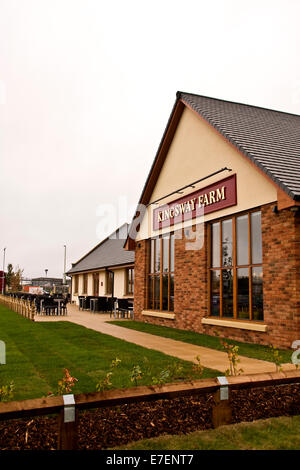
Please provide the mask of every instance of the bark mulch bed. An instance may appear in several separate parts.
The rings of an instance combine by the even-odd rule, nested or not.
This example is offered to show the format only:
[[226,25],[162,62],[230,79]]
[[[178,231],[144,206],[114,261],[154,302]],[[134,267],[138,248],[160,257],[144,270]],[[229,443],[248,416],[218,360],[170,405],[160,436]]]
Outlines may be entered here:
[[[141,439],[153,437],[163,434],[177,434],[212,428],[211,414],[214,397],[210,394],[192,397],[124,405],[107,409],[98,409],[79,413],[78,432],[78,450],[99,450],[117,446]],[[233,391],[231,397],[233,423],[244,421],[250,421],[272,417],[296,415],[300,415],[300,384],[284,385],[257,389]],[[57,442],[57,415],[48,417],[36,417],[32,419],[13,420],[0,422],[0,450],[56,450]]]

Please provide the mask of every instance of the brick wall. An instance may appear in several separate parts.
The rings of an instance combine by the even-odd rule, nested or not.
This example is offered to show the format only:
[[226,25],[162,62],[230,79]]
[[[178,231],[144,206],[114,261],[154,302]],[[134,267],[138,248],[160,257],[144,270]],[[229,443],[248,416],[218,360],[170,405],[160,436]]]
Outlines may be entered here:
[[149,255],[146,240],[138,242],[135,255],[135,318],[142,321],[214,335],[216,331],[223,336],[231,339],[262,344],[273,344],[279,347],[289,348],[293,340],[300,338],[300,216],[287,209],[276,214],[272,212],[272,204],[262,207],[263,268],[264,290],[264,324],[268,325],[268,332],[257,332],[224,327],[219,327],[201,324],[201,319],[208,315],[207,253],[207,230],[205,230],[203,248],[195,250],[186,250],[186,243],[190,241],[180,232],[175,240],[175,262],[174,311],[176,315],[175,320],[164,319],[141,315],[142,310],[146,308],[146,288],[147,270]]

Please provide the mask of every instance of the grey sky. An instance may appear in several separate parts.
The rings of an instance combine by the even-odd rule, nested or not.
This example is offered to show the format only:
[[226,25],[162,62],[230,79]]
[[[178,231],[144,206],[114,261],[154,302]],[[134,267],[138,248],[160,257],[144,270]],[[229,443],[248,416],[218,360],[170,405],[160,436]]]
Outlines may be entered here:
[[[300,4],[299,0],[265,1],[218,0],[209,2],[200,0],[105,1],[97,0],[0,0],[0,265],[2,270],[3,247],[7,247],[5,260],[23,268],[25,276],[41,276],[48,268],[48,276],[63,276],[63,244],[67,245],[68,268],[111,231],[101,214],[104,204],[135,207],[147,176],[175,100],[176,91],[180,90],[300,114],[299,16]],[[117,225],[131,218],[121,213]]]

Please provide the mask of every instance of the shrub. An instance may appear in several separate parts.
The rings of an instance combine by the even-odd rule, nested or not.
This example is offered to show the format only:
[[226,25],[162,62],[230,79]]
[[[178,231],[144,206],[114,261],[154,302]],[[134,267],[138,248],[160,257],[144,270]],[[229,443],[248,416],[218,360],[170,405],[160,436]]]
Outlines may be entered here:
[[14,387],[14,383],[12,380],[8,385],[4,385],[0,386],[0,402],[3,402],[12,400],[13,396]]

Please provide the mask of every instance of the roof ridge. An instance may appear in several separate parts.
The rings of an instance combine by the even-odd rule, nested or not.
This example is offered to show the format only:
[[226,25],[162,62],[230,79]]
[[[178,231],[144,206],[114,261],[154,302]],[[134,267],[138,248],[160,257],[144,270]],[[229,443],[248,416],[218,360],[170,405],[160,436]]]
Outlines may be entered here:
[[[126,222],[119,227],[112,232],[112,233],[102,240],[87,253],[74,263],[72,263],[72,265],[71,269],[72,269],[81,261],[89,255],[109,239],[110,239],[112,235],[116,233],[126,225],[127,225],[128,228],[129,224]],[[69,269],[68,273],[70,271]],[[127,232],[128,234],[128,229]]]
[[214,101],[218,101],[226,103],[228,103],[245,106],[245,107],[254,108],[267,111],[272,112],[290,115],[292,116],[299,117],[300,119],[300,115],[298,114],[293,113],[269,108],[266,107],[249,104],[235,101],[227,100],[220,98],[216,98],[203,95],[201,95],[194,93],[190,93],[181,91],[177,91],[176,95],[179,100],[182,96],[182,94],[186,95],[195,96],[201,98],[209,99]]

